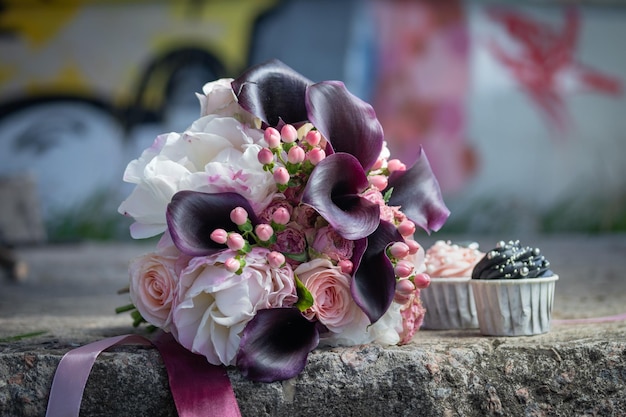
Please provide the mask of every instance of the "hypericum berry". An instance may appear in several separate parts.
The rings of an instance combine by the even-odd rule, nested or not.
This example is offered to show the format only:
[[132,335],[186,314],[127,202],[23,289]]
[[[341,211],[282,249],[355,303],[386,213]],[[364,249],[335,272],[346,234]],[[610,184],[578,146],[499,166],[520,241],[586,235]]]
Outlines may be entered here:
[[228,271],[232,273],[236,272],[241,268],[241,264],[240,261],[235,258],[229,258],[224,262],[224,266]]
[[274,162],[274,156],[271,150],[267,148],[262,148],[259,152],[257,157],[259,162],[264,165]]
[[232,210],[230,214],[230,218],[232,222],[239,226],[244,224],[247,222],[248,218],[248,214],[246,210],[241,207],[237,207]]
[[314,166],[316,165],[324,159],[325,159],[326,155],[324,150],[320,148],[312,148],[307,154],[307,158]]
[[406,237],[413,236],[416,230],[416,228],[415,223],[409,220],[403,220],[397,227],[398,230],[400,234],[404,237]]
[[286,260],[285,256],[281,253],[276,251],[273,251],[268,254],[267,259],[270,266],[270,267],[275,268],[279,268],[285,264]]
[[294,126],[293,126],[289,124],[285,124],[281,129],[280,134],[283,141],[283,142],[288,143],[293,143],[297,138],[297,131]]
[[211,240],[219,244],[225,244],[227,240],[228,233],[223,229],[215,229],[210,235]]
[[227,238],[226,243],[229,249],[237,251],[243,249],[245,246],[246,242],[244,238],[238,233],[229,233]]
[[388,161],[387,168],[388,169],[390,173],[397,171],[406,171],[406,165],[399,160],[397,159],[392,159]]
[[320,143],[321,139],[321,135],[318,131],[314,130],[311,130],[306,134],[305,139],[306,142],[313,147],[315,147]]
[[284,185],[288,184],[290,177],[290,175],[286,168],[282,167],[279,167],[274,171],[273,176],[274,179],[277,184]]
[[396,290],[394,298],[394,301],[400,304],[405,304],[410,301],[415,291],[415,287],[413,283],[408,279],[400,279],[396,284]]
[[412,239],[406,239],[405,242],[409,247],[409,254],[413,255],[417,253],[420,249],[421,248],[420,244],[416,241]]
[[372,175],[368,177],[368,179],[370,184],[375,187],[379,190],[383,190],[387,187],[388,183],[388,179],[386,176],[382,175]]
[[400,278],[404,278],[408,277],[412,274],[414,267],[414,266],[411,262],[403,260],[400,260],[396,265],[394,269],[395,274]]
[[389,252],[394,258],[399,259],[403,259],[409,255],[409,247],[406,243],[402,242],[395,242],[391,246],[390,245]]
[[431,280],[429,275],[425,273],[421,273],[416,275],[413,279],[414,283],[417,288],[422,289],[427,288],[430,284]]
[[299,146],[293,146],[288,152],[288,153],[287,157],[289,162],[293,164],[297,164],[303,162],[305,158],[305,151]]
[[341,270],[342,273],[347,274],[352,274],[354,265],[353,264],[350,260],[346,259],[341,259],[337,264]]
[[267,143],[269,147],[269,148],[274,149],[279,147],[281,142],[281,136],[277,129],[276,129],[272,127],[268,127],[265,131],[264,134],[264,138]]
[[283,207],[279,207],[273,212],[272,216],[272,220],[276,223],[282,225],[284,225],[288,223],[290,219],[290,215],[289,211],[285,208]]
[[274,231],[272,227],[268,224],[262,223],[264,224],[259,224],[255,227],[255,231],[256,235],[261,241],[266,242],[270,240],[274,233]]

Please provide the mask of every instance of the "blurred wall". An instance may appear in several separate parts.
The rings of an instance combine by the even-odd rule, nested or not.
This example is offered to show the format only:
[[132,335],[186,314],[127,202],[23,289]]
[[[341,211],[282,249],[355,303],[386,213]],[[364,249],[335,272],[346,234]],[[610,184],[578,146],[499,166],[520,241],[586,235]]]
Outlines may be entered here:
[[86,199],[99,206],[109,204],[105,211],[116,217],[115,208],[129,190],[120,182],[124,168],[158,133],[183,129],[199,112],[194,94],[205,81],[224,76],[235,76],[248,65],[276,57],[313,80],[342,79],[353,92],[375,106],[393,153],[410,159],[422,145],[440,181],[446,199],[453,213],[445,228],[452,231],[511,232],[566,230],[626,230],[626,105],[622,88],[626,75],[626,57],[618,40],[626,35],[626,7],[583,4],[566,6],[557,3],[399,0],[180,1],[3,1],[0,8],[0,176],[34,172],[47,221],[74,216]]

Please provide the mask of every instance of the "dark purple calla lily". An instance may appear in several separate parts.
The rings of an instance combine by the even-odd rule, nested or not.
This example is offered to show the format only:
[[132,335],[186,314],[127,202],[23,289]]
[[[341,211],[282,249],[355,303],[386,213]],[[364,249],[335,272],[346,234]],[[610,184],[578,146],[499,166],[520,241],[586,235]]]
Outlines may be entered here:
[[219,228],[229,231],[238,231],[237,225],[230,220],[230,212],[237,207],[242,207],[247,211],[252,224],[257,225],[259,221],[248,201],[239,194],[230,192],[213,194],[193,191],[180,191],[175,194],[167,207],[166,216],[167,225],[174,244],[182,253],[192,256],[206,256],[221,250],[225,249],[225,245],[219,244],[209,239],[212,231]]
[[277,127],[281,120],[286,123],[297,124],[309,120],[330,143],[326,153],[343,152],[351,154],[357,158],[365,171],[369,170],[379,156],[383,142],[383,130],[371,105],[363,101],[349,92],[343,83],[338,81],[326,81],[315,84],[280,61],[272,60],[253,67],[234,80],[231,85],[240,105],[246,110],[262,120],[268,126]]
[[387,221],[380,221],[379,228],[367,238],[367,247],[358,268],[352,277],[351,288],[352,298],[367,316],[371,323],[375,323],[387,311],[393,300],[395,293],[396,280],[394,268],[386,253],[386,249],[390,243],[405,241],[395,226]]
[[389,201],[389,206],[401,206],[401,210],[409,219],[429,233],[440,229],[447,219],[450,213],[443,200],[438,182],[433,172],[421,146],[417,159],[413,166],[405,171],[396,171],[389,177],[388,188],[394,188]]
[[334,152],[343,152],[351,154],[358,159],[365,171],[369,170],[379,157],[383,143],[383,130],[371,105],[361,100],[348,91],[343,83],[338,81],[325,81],[309,86],[306,91],[306,100],[308,119],[330,143]]
[[359,194],[369,186],[366,174],[359,162],[354,156],[346,153],[336,153],[327,157],[318,164],[311,174],[306,185],[301,198],[302,203],[312,206],[344,239],[356,240],[366,237],[377,229],[380,219],[380,206],[363,198]]
[[243,330],[236,359],[237,366],[245,378],[255,381],[264,382],[270,382],[289,379],[299,374],[305,367],[308,355],[319,344],[319,333],[315,323],[306,319],[297,308],[275,308],[259,310]]
[[312,82],[280,61],[275,59],[262,64],[257,65],[249,69],[231,83],[231,85],[241,107],[260,119],[268,126],[276,127],[281,119],[286,123],[295,124],[308,120],[305,102],[305,90]]

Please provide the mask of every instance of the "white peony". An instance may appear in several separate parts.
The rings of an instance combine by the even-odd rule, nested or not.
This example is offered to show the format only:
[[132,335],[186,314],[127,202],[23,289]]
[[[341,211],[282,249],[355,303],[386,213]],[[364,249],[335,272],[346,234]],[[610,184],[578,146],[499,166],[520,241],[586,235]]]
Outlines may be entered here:
[[292,306],[297,300],[295,281],[292,270],[288,265],[282,268],[271,268],[267,262],[268,249],[254,248],[246,255],[244,268],[240,274],[229,272],[222,264],[229,258],[235,256],[236,252],[228,250],[206,257],[193,258],[181,274],[178,292],[178,298],[172,314],[172,332],[178,342],[192,352],[204,355],[211,364],[233,365],[244,327],[254,316],[259,309]]
[[131,227],[131,235],[135,238],[144,238],[154,236],[166,230],[165,214],[167,205],[175,193],[182,190],[189,190],[207,192],[236,192],[247,198],[255,211],[261,210],[268,204],[276,190],[276,185],[271,174],[263,169],[262,164],[258,162],[257,155],[263,144],[263,132],[240,122],[234,118],[209,115],[196,120],[189,129],[182,134],[174,133],[157,137],[152,146],[145,150],[139,158],[130,162],[124,174],[124,181],[135,184],[135,188],[130,195],[119,207],[119,212],[134,218],[135,222]]

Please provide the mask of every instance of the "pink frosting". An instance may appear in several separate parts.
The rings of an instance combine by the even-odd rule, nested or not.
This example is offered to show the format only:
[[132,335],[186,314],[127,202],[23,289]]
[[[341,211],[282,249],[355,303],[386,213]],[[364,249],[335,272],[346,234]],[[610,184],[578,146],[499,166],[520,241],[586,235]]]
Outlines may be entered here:
[[426,271],[431,277],[436,278],[443,277],[448,278],[471,277],[473,268],[485,254],[478,250],[478,244],[472,243],[466,247],[453,244],[449,241],[444,241],[440,240],[426,251],[425,260]]

